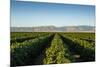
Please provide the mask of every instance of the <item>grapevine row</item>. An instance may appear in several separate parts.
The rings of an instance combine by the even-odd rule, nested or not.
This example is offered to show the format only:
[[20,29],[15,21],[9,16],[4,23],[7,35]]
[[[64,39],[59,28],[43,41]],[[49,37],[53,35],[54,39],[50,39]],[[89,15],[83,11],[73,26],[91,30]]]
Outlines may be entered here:
[[73,60],[72,56],[71,56],[69,51],[67,47],[68,46],[65,46],[64,42],[63,42],[58,34],[57,33],[51,43],[51,45],[48,49],[47,47],[46,54],[46,56],[44,60],[44,64],[56,64],[65,63],[69,63],[73,61]]
[[55,34],[48,34],[50,35],[46,35],[38,38],[33,39],[20,43],[16,43],[16,44],[11,46],[11,59],[12,57],[11,62],[12,66],[26,65],[27,63],[27,65],[35,63],[33,62],[35,57],[37,57],[46,46],[52,39],[54,35]]
[[65,43],[69,44],[70,51],[73,53],[79,54],[81,59],[78,61],[94,61],[95,57],[95,49],[94,44],[90,43],[86,41],[75,38],[71,37],[68,36],[63,34],[63,36],[61,33],[61,36],[64,42],[67,42]]

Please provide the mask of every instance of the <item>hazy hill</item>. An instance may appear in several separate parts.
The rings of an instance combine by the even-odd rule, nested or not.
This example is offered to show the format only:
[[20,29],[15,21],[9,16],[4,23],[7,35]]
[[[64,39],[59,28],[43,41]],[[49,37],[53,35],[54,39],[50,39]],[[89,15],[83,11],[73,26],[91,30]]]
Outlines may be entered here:
[[11,27],[10,30],[11,28],[11,32],[94,32],[95,31],[95,27],[93,26],[65,26],[61,27],[49,26],[41,26],[37,27]]

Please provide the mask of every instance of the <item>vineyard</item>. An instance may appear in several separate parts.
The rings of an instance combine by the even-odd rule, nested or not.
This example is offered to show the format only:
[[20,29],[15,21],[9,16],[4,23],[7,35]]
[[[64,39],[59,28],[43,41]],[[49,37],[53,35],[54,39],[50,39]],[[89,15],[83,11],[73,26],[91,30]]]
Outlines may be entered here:
[[95,33],[79,33],[77,32],[71,33],[53,32],[11,32],[11,38],[10,42],[11,42],[10,46],[11,50],[11,66],[20,66],[31,65],[35,65],[52,64],[64,64],[69,63],[82,62],[86,62],[95,61]]

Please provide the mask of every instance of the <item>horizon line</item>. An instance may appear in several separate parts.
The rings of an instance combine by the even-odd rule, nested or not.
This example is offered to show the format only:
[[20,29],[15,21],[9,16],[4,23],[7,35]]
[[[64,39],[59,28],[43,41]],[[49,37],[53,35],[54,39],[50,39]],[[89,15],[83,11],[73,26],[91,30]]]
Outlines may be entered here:
[[95,27],[95,24],[94,26],[92,25],[71,25],[61,26],[49,25],[45,25],[41,26],[9,26],[12,27],[45,27],[50,26],[57,27],[61,27],[72,26],[90,26]]

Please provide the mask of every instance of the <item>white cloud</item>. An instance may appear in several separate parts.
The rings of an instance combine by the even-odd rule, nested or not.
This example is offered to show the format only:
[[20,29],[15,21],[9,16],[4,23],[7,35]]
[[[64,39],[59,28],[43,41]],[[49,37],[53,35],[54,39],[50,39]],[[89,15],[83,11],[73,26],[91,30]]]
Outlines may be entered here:
[[44,2],[57,3],[67,3],[74,4],[78,4],[91,5],[95,5],[96,1],[95,3],[95,0],[15,0],[18,1],[33,1],[40,2]]

